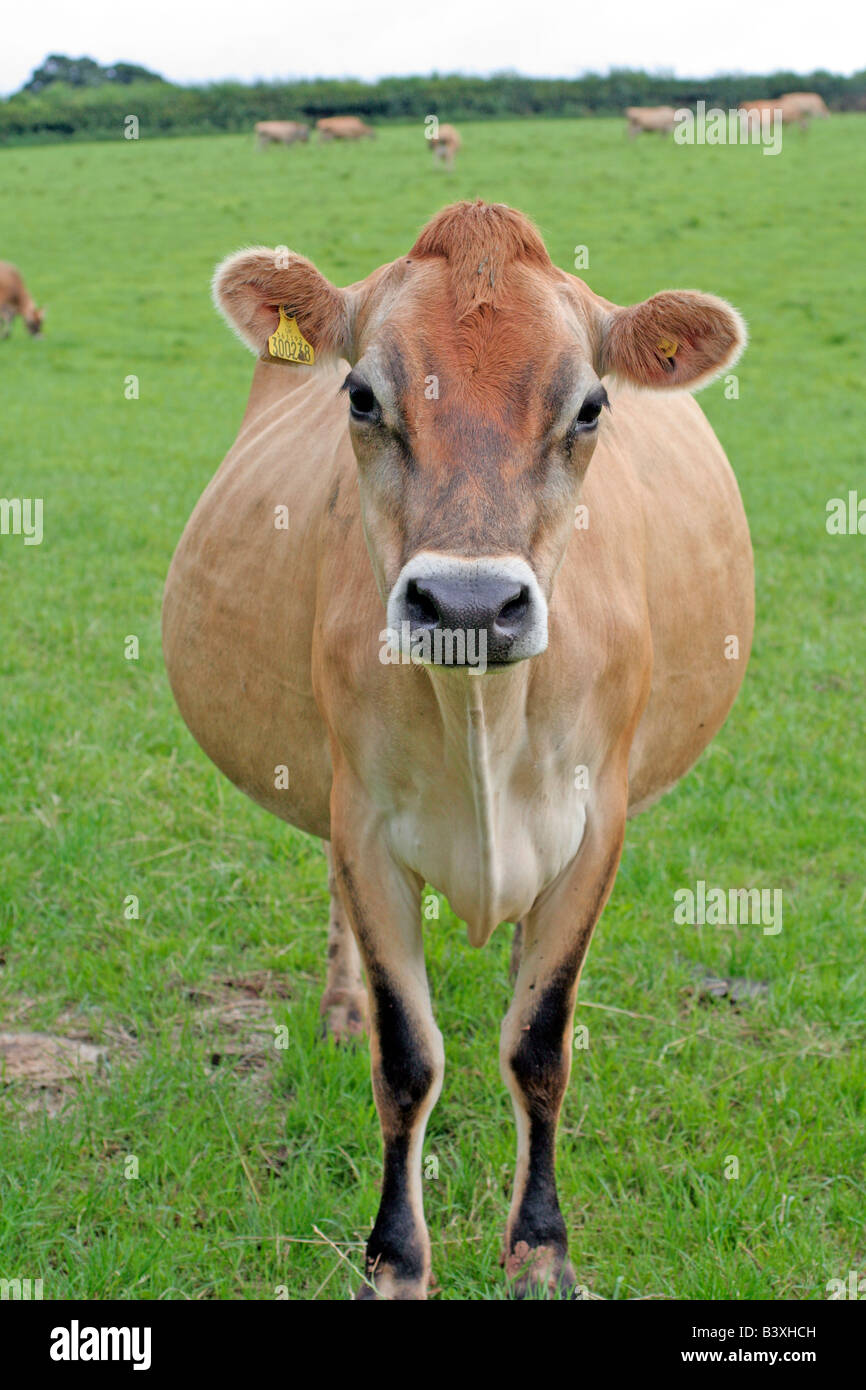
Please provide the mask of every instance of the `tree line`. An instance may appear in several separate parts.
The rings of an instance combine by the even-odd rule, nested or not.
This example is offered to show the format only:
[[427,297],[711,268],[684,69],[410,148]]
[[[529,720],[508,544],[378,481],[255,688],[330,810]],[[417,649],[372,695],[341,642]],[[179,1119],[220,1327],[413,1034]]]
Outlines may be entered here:
[[543,79],[502,72],[489,77],[434,74],[428,77],[390,77],[371,82],[347,79],[323,79],[260,83],[223,82],[197,86],[177,86],[133,64],[118,63],[103,69],[88,59],[70,60],[53,54],[21,91],[0,102],[0,142],[11,143],[117,137],[128,114],[136,115],[146,135],[178,135],[249,130],[258,119],[292,119],[310,122],[333,114],[355,114],[372,123],[421,121],[430,113],[453,122],[510,117],[574,117],[621,114],[629,105],[694,106],[698,100],[727,110],[748,99],[775,97],[792,90],[818,91],[832,111],[866,110],[866,69],[848,77],[824,71],[802,74],[780,71],[762,75],[721,75],[703,79],[679,78],[636,70],[618,70],[572,78]]

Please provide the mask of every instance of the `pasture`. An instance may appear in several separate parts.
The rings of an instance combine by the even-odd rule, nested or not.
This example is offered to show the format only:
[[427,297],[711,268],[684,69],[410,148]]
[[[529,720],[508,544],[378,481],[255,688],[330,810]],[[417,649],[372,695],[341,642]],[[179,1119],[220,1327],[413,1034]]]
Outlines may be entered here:
[[[34,1031],[88,1041],[106,1054],[76,1079],[0,1077],[0,1276],[43,1278],[45,1298],[342,1298],[350,1295],[378,1198],[380,1144],[365,1050],[318,1041],[328,899],[320,845],[269,817],[223,780],[186,732],[168,689],[160,648],[160,593],[171,555],[193,505],[236,435],[254,362],[211,309],[208,281],[216,261],[244,243],[290,244],[341,285],[408,250],[420,226],[444,203],[471,196],[512,203],[537,221],[554,262],[571,270],[577,245],[589,248],[588,284],[621,305],[674,286],[715,291],[741,308],[752,330],[735,400],[718,381],[700,397],[739,478],[755,546],[758,606],[752,665],[730,720],[689,777],[631,825],[617,883],[590,950],[577,1013],[590,1045],[577,1051],[560,1131],[559,1184],[577,1276],[599,1298],[825,1298],[827,1280],[866,1270],[866,988],[863,778],[866,536],[827,535],[826,502],[866,485],[859,400],[864,375],[863,118],[855,114],[789,133],[776,159],[755,148],[679,147],[651,136],[629,143],[622,120],[459,124],[465,147],[453,174],[433,169],[419,128],[382,128],[375,143],[253,151],[253,135],[0,150],[0,258],[16,262],[46,316],[44,337],[30,341],[19,322],[0,348],[1,496],[44,498],[43,544],[0,535],[0,1032]],[[498,1027],[508,1002],[509,927],[477,954],[445,903],[426,931],[431,988],[447,1054],[445,1087],[426,1134],[426,1207],[441,1298],[501,1299],[506,1291],[498,1263],[515,1147],[510,1103],[497,1071]],[[674,925],[673,894],[698,882],[783,891],[784,928]],[[759,985],[738,1002],[707,997],[700,980],[709,972]]]

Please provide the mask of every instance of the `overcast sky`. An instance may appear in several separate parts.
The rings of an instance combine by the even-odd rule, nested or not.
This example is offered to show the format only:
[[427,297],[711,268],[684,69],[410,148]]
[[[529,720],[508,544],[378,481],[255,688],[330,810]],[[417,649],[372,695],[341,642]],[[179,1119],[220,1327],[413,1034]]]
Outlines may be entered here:
[[141,63],[178,82],[201,82],[233,77],[242,79],[353,75],[369,79],[388,74],[514,70],[530,75],[561,76],[630,66],[694,77],[725,71],[811,70],[817,67],[848,73],[866,66],[866,9],[861,0],[695,0],[689,5],[630,0],[400,0],[233,0],[17,0],[5,11],[4,40],[0,48],[0,94],[16,90],[49,52]]

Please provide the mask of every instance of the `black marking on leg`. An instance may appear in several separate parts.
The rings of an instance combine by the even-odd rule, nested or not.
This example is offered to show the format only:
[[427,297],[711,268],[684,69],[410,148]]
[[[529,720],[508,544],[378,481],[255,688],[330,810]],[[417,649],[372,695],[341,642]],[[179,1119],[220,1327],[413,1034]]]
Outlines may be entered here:
[[520,1042],[511,1060],[511,1068],[523,1096],[529,1119],[529,1147],[527,1180],[511,1233],[511,1247],[524,1240],[530,1248],[546,1244],[564,1252],[567,1242],[566,1227],[559,1207],[555,1176],[555,1133],[567,1075],[567,1067],[563,1054],[563,1043],[570,1020],[573,991],[580,957],[575,950],[558,969],[541,995],[528,1028],[522,1033]]
[[410,1131],[420,1106],[426,1098],[435,1078],[434,1068],[420,1042],[410,1016],[384,965],[377,959],[372,948],[371,934],[352,873],[345,861],[340,860],[338,869],[351,905],[355,925],[365,957],[373,1019],[378,1039],[381,1058],[381,1077],[395,1112],[403,1118],[397,1129]]
[[339,862],[338,870],[352,909],[353,918],[365,958],[372,1022],[378,1042],[378,1061],[373,1080],[382,1126],[385,1146],[382,1193],[378,1214],[367,1245],[366,1262],[368,1276],[375,1278],[376,1270],[385,1268],[399,1281],[418,1281],[424,1276],[425,1250],[410,1201],[408,1163],[410,1140],[419,1115],[435,1081],[435,1069],[399,992],[385,966],[377,959],[372,947],[372,938],[353,876],[345,861]]
[[409,1203],[407,1165],[409,1136],[403,1135],[386,1142],[382,1192],[379,1211],[366,1248],[366,1269],[368,1276],[373,1276],[377,1268],[386,1267],[397,1279],[411,1281],[421,1280],[424,1272],[424,1251],[418,1238],[413,1211]]
[[[622,842],[620,838],[612,848],[598,883],[596,897],[584,917],[574,945],[534,1002],[533,1012],[509,1063],[526,1105],[529,1127],[527,1176],[510,1234],[511,1251],[524,1242],[529,1251],[541,1246],[552,1246],[564,1259],[567,1255],[567,1232],[559,1205],[555,1177],[555,1141],[557,1124],[569,1069],[565,1054],[566,1030],[570,1027],[577,976],[597,918],[617,868]],[[535,981],[528,988],[535,990]]]
[[528,1174],[518,1212],[511,1231],[512,1248],[524,1240],[530,1249],[540,1246],[548,1245],[563,1253],[567,1250],[567,1230],[559,1205],[555,1176],[555,1124],[532,1119],[530,1130]]
[[562,1053],[564,1036],[571,1017],[571,1006],[578,961],[574,951],[554,974],[538,1000],[529,1025],[522,1034],[517,1048],[511,1059],[511,1068],[525,1098],[530,1117],[545,1121],[555,1120],[564,1089],[566,1069]]
[[410,1132],[434,1081],[434,1069],[418,1039],[409,1015],[386,973],[377,963],[369,962],[368,970],[381,1062],[381,1080],[386,1088],[388,1105],[393,1109],[398,1132]]
[[398,1280],[417,1281],[424,1275],[425,1254],[409,1197],[408,1159],[410,1139],[420,1111],[435,1081],[434,1069],[417,1037],[407,1010],[384,970],[376,964],[368,963],[370,990],[380,1054],[378,1072],[374,1079],[385,1141],[383,1184],[379,1211],[367,1247],[367,1269],[369,1274],[377,1266],[386,1266]]

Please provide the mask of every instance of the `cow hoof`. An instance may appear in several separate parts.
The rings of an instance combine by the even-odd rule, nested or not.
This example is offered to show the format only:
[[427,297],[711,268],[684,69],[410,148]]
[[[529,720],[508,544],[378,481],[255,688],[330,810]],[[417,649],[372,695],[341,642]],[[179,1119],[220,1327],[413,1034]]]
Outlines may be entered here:
[[320,1009],[321,1019],[321,1036],[324,1039],[331,1036],[338,1045],[344,1042],[354,1042],[366,1032],[366,994],[362,991],[328,990],[322,998]]
[[518,1300],[533,1299],[558,1299],[567,1300],[582,1299],[586,1291],[579,1284],[570,1261],[566,1255],[551,1246],[541,1246],[531,1249],[525,1241],[520,1241],[505,1259],[506,1273],[510,1283],[509,1292],[510,1297]]
[[356,1292],[355,1301],[425,1301],[427,1297],[427,1284],[422,1280],[401,1279],[386,1269],[380,1269],[375,1276],[375,1288],[369,1283],[362,1284]]

